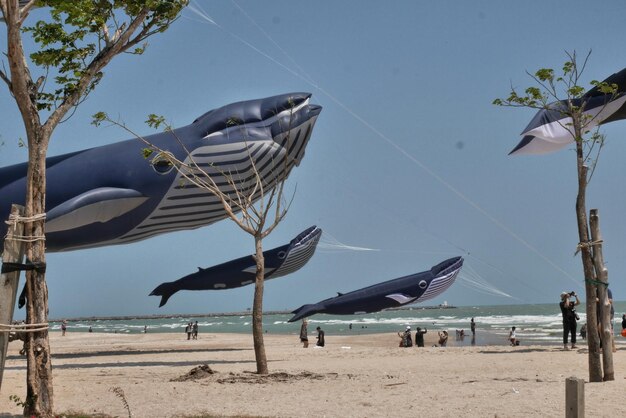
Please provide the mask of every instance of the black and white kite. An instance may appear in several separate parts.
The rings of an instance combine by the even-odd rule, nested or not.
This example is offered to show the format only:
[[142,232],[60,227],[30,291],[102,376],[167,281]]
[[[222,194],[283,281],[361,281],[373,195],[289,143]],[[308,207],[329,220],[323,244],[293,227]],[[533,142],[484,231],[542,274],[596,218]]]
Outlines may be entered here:
[[[559,150],[573,143],[574,139],[572,121],[570,117],[565,116],[563,110],[567,109],[565,100],[549,104],[549,109],[542,109],[537,113],[522,133],[522,139],[508,155],[531,154],[544,154]],[[626,119],[626,68],[606,78],[605,83],[616,84],[618,88],[617,94],[612,95],[603,93],[594,87],[573,103],[576,106],[584,106],[584,112],[589,118],[584,129],[590,130],[599,125],[618,120]]]
[[287,322],[292,322],[319,313],[325,313],[339,315],[347,315],[377,312],[382,310],[405,305],[411,303],[422,302],[440,295],[453,284],[463,264],[463,257],[454,257],[440,263],[426,271],[395,279],[380,283],[344,294],[340,293],[336,296],[317,303],[304,305],[292,312],[294,316]]

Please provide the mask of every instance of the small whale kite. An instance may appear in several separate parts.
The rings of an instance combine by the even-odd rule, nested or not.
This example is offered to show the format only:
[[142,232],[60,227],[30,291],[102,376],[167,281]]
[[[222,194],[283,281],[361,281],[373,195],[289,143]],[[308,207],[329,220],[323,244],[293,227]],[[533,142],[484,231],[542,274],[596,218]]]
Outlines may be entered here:
[[377,284],[345,294],[338,293],[338,296],[324,300],[315,304],[304,305],[292,312],[294,316],[287,322],[294,322],[317,313],[325,313],[339,315],[347,315],[377,312],[385,309],[402,306],[414,302],[421,302],[436,297],[452,285],[461,269],[463,262],[463,257],[455,257],[444,261],[433,267],[428,271],[418,273]]
[[[166,304],[169,298],[175,293],[181,290],[207,290],[236,288],[253,283],[256,275],[256,260],[250,255],[205,269],[199,268],[197,272],[186,276],[174,282],[167,282],[160,285],[151,292],[149,296],[162,296],[159,307]],[[264,252],[265,266],[265,280],[283,276],[295,272],[304,266],[314,254],[322,233],[320,228],[312,226],[295,237],[290,243]]]
[[[125,141],[54,157],[47,158],[46,221],[46,251],[55,252],[129,243],[172,231],[194,229],[214,223],[227,216],[220,200],[210,192],[187,182],[173,167],[158,159],[146,160],[143,156],[144,143],[135,138]],[[234,103],[205,113],[188,126],[146,137],[147,141],[188,164],[195,163],[207,173],[224,192],[231,196],[254,188],[257,171],[267,190],[289,175],[292,168],[301,162],[321,107],[309,103],[311,93],[290,93],[267,98]],[[11,204],[25,204],[27,163],[0,168],[0,247],[4,241]]]
[[[572,119],[564,115],[563,111],[567,109],[567,103],[563,100],[549,105],[549,109],[539,110],[522,133],[522,139],[508,155],[531,154],[544,154],[559,150],[574,142],[574,136],[572,132]],[[584,104],[584,112],[589,118],[584,130],[590,130],[599,125],[618,120],[626,119],[626,68],[606,78],[605,83],[618,85],[618,92],[614,95],[602,93],[598,88],[594,87],[572,103],[576,107]]]

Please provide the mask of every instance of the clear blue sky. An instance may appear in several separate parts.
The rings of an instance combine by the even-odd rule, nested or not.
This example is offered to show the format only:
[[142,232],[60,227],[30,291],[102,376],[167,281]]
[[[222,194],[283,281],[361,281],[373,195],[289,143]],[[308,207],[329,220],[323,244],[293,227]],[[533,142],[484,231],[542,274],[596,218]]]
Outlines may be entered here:
[[[306,267],[291,276],[266,282],[265,309],[293,309],[343,292],[426,269],[450,256],[466,255],[464,276],[514,297],[494,296],[461,279],[432,304],[470,305],[557,302],[561,290],[583,291],[581,259],[573,256],[578,240],[574,207],[576,191],[575,155],[571,149],[544,156],[508,156],[534,111],[492,106],[493,98],[507,96],[511,85],[522,88],[533,84],[525,72],[544,67],[560,68],[566,58],[565,51],[592,52],[583,80],[602,79],[626,66],[624,17],[626,3],[616,0],[596,3],[585,1],[520,2],[516,1],[315,1],[192,1],[215,21],[213,25],[189,10],[167,32],[152,38],[144,56],[118,56],[106,69],[104,80],[74,116],[56,130],[48,154],[52,156],[129,138],[120,129],[90,126],[91,114],[104,110],[142,133],[152,132],[142,123],[150,112],[165,115],[174,127],[186,125],[206,111],[236,101],[296,91],[311,91],[315,103],[324,106],[301,165],[292,172],[287,185],[297,193],[287,218],[265,242],[266,250],[285,243],[314,223],[344,244],[379,249],[374,252],[319,250]],[[158,298],[147,295],[158,284],[253,252],[253,240],[228,220],[199,230],[173,233],[128,245],[47,255],[50,317],[218,312],[244,310],[252,305],[252,286],[229,291],[179,292],[160,310]],[[623,182],[626,172],[626,122],[615,122],[602,128],[609,138],[588,193],[588,208],[599,208],[609,277],[615,298],[622,301],[626,292],[626,199]],[[14,102],[4,85],[0,84],[0,167],[27,160],[26,150],[16,145],[24,130]],[[6,32],[0,29],[0,45],[6,51]],[[34,12],[33,17],[45,16],[45,9]]]

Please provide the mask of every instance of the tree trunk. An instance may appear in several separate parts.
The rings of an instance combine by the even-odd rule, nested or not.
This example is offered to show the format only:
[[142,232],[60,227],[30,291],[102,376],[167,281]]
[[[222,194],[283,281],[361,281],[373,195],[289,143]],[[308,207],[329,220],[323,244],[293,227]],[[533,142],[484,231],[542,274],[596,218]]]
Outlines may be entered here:
[[263,303],[264,281],[264,258],[262,246],[262,237],[255,235],[255,245],[256,251],[255,255],[256,265],[256,275],[253,308],[253,336],[255,355],[258,374],[268,374],[267,360],[265,351],[263,333]]
[[[588,354],[589,382],[602,382],[602,369],[599,350],[599,336],[597,328],[596,299],[596,287],[593,283],[595,280],[595,273],[590,248],[586,245],[589,241],[589,231],[586,213],[586,205],[585,200],[587,181],[587,168],[584,164],[583,149],[583,145],[581,140],[576,140],[577,160],[578,184],[578,192],[576,202],[576,210],[581,256],[585,281],[586,301]],[[580,139],[580,134],[575,136]],[[577,126],[575,120],[573,126]]]
[[[27,396],[24,411],[25,416],[53,417],[53,392],[51,362],[48,330],[29,333],[26,341],[27,353]],[[45,241],[41,239],[34,239],[27,247],[27,260],[43,268],[28,271],[26,275],[27,305],[26,319],[28,324],[48,324],[48,291],[45,279]],[[45,169],[45,163],[47,144],[47,139],[39,132],[35,140],[29,140],[29,159],[25,213],[26,218],[45,213],[45,192],[46,188]],[[29,221],[25,222],[25,236],[35,238],[44,236],[44,219]]]
[[612,324],[610,318],[610,304],[607,297],[608,279],[608,271],[604,264],[602,250],[602,238],[600,232],[598,210],[593,208],[590,212],[590,224],[591,236],[593,243],[593,255],[594,265],[598,282],[597,290],[597,294],[600,311],[600,336],[602,343],[602,354],[604,375],[603,381],[611,381],[615,379],[613,365],[613,333]]
[[[27,305],[26,319],[28,324],[48,324],[48,294],[45,279],[45,259],[44,218],[34,219],[33,216],[45,214],[45,192],[46,188],[45,165],[46,154],[53,124],[46,127],[42,126],[36,103],[36,87],[31,78],[24,54],[21,36],[21,28],[17,1],[8,1],[7,6],[7,13],[6,17],[8,50],[7,54],[11,75],[10,89],[22,116],[28,141],[29,161],[27,175],[27,187],[26,191],[24,235],[35,239],[26,243],[26,259],[41,268],[26,273]],[[24,410],[25,416],[52,417],[53,401],[52,378],[48,334],[48,330],[29,333],[26,341],[27,355],[27,392]]]

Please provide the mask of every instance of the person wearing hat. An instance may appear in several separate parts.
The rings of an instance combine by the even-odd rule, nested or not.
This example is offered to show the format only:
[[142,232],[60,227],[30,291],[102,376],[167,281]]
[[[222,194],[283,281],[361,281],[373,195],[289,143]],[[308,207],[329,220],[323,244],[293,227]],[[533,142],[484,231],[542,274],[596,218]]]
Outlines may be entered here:
[[[563,328],[563,342],[564,350],[570,350],[567,346],[568,342],[568,335],[571,335],[571,349],[576,349],[576,333],[578,316],[575,311],[575,306],[579,305],[580,301],[576,293],[574,291],[570,292],[561,292],[561,301],[559,304],[562,314]],[[570,300],[571,296],[575,298],[575,302]]]
[[411,347],[412,345],[411,327],[409,326],[408,325],[403,333],[398,332],[398,336],[401,338],[400,347]]

